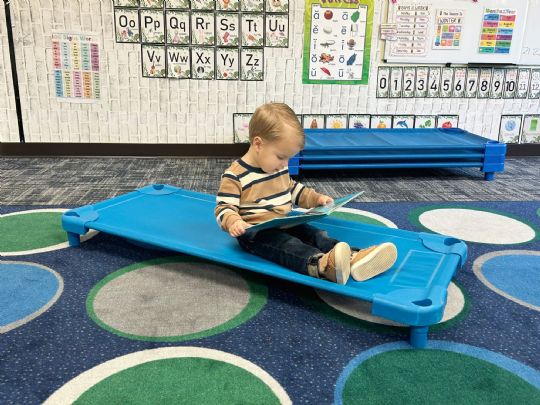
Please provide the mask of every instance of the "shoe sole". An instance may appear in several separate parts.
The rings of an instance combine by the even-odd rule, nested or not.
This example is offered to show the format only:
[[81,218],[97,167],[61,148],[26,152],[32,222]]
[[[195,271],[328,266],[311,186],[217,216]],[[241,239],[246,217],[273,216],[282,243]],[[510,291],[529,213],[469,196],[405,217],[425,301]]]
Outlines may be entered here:
[[[350,257],[351,253],[350,248],[345,242],[341,242],[335,245],[335,250],[336,274],[336,282],[341,285],[345,285],[349,278],[351,269],[350,268]],[[341,272],[337,270],[341,268]]]
[[363,258],[352,265],[351,272],[352,277],[357,281],[364,281],[376,276],[390,269],[397,260],[397,250],[394,244],[386,242],[380,245]]

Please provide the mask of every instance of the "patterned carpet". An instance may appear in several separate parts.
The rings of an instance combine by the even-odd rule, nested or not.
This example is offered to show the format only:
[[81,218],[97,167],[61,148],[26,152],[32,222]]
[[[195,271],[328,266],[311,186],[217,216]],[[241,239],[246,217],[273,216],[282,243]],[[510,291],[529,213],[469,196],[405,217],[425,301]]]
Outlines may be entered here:
[[67,248],[65,232],[58,225],[62,210],[32,206],[3,206],[0,211],[0,404],[119,403],[206,403],[384,404],[388,403],[447,404],[540,403],[540,202],[467,202],[443,203],[400,202],[396,203],[351,203],[338,214],[352,220],[417,231],[438,232],[463,238],[469,246],[469,258],[448,288],[448,302],[442,322],[431,328],[428,350],[411,350],[403,326],[370,315],[369,304],[260,275],[164,251],[143,248],[116,237],[103,234],[92,235],[78,248]]
[[[233,159],[152,158],[15,158],[0,157],[0,205],[83,205],[112,197],[152,183],[164,183],[187,189],[213,194],[217,191],[221,174]],[[493,182],[483,181],[483,175],[478,169],[366,170],[343,172],[313,172],[300,179],[307,185],[316,187],[321,191],[333,196],[345,195],[362,189],[366,191],[360,200],[365,202],[420,201],[525,201],[540,200],[540,157],[507,159],[505,171],[496,175]]]

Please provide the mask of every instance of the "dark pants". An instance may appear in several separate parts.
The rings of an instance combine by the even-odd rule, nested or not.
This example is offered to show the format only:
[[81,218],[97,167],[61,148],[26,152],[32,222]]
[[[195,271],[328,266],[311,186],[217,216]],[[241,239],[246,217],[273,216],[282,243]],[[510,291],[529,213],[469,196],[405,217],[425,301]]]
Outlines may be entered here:
[[253,233],[249,232],[237,238],[238,242],[242,248],[250,253],[254,254],[274,262],[299,273],[308,274],[308,266],[313,258],[319,257],[323,254],[329,252],[339,241],[329,237],[327,232],[307,224],[303,224],[287,229],[281,229],[275,228],[263,230]]

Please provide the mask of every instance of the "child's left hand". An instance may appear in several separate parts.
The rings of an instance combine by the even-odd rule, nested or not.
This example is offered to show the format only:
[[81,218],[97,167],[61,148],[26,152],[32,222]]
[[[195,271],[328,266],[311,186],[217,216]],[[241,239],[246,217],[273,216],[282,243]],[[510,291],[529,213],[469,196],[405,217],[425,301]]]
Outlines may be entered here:
[[321,195],[317,201],[318,205],[324,205],[322,206],[333,203],[334,199],[326,195]]

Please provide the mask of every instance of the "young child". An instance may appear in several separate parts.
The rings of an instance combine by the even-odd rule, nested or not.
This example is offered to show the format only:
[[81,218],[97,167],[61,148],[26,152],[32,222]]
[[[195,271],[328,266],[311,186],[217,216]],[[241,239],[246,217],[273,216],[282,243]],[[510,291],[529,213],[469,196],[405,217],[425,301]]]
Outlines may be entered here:
[[357,281],[366,280],[389,269],[396,262],[397,250],[391,242],[352,252],[347,243],[333,239],[324,231],[310,225],[304,224],[285,229],[272,228],[254,232],[245,232],[251,225],[287,215],[291,211],[293,204],[305,208],[309,208],[330,203],[334,200],[289,178],[287,162],[304,147],[304,132],[293,110],[284,103],[268,103],[257,108],[249,124],[250,148],[244,156],[233,163],[222,175],[220,187],[217,195],[215,213],[218,224],[239,242],[244,250],[291,269],[297,272],[343,284],[347,282],[350,274]]

